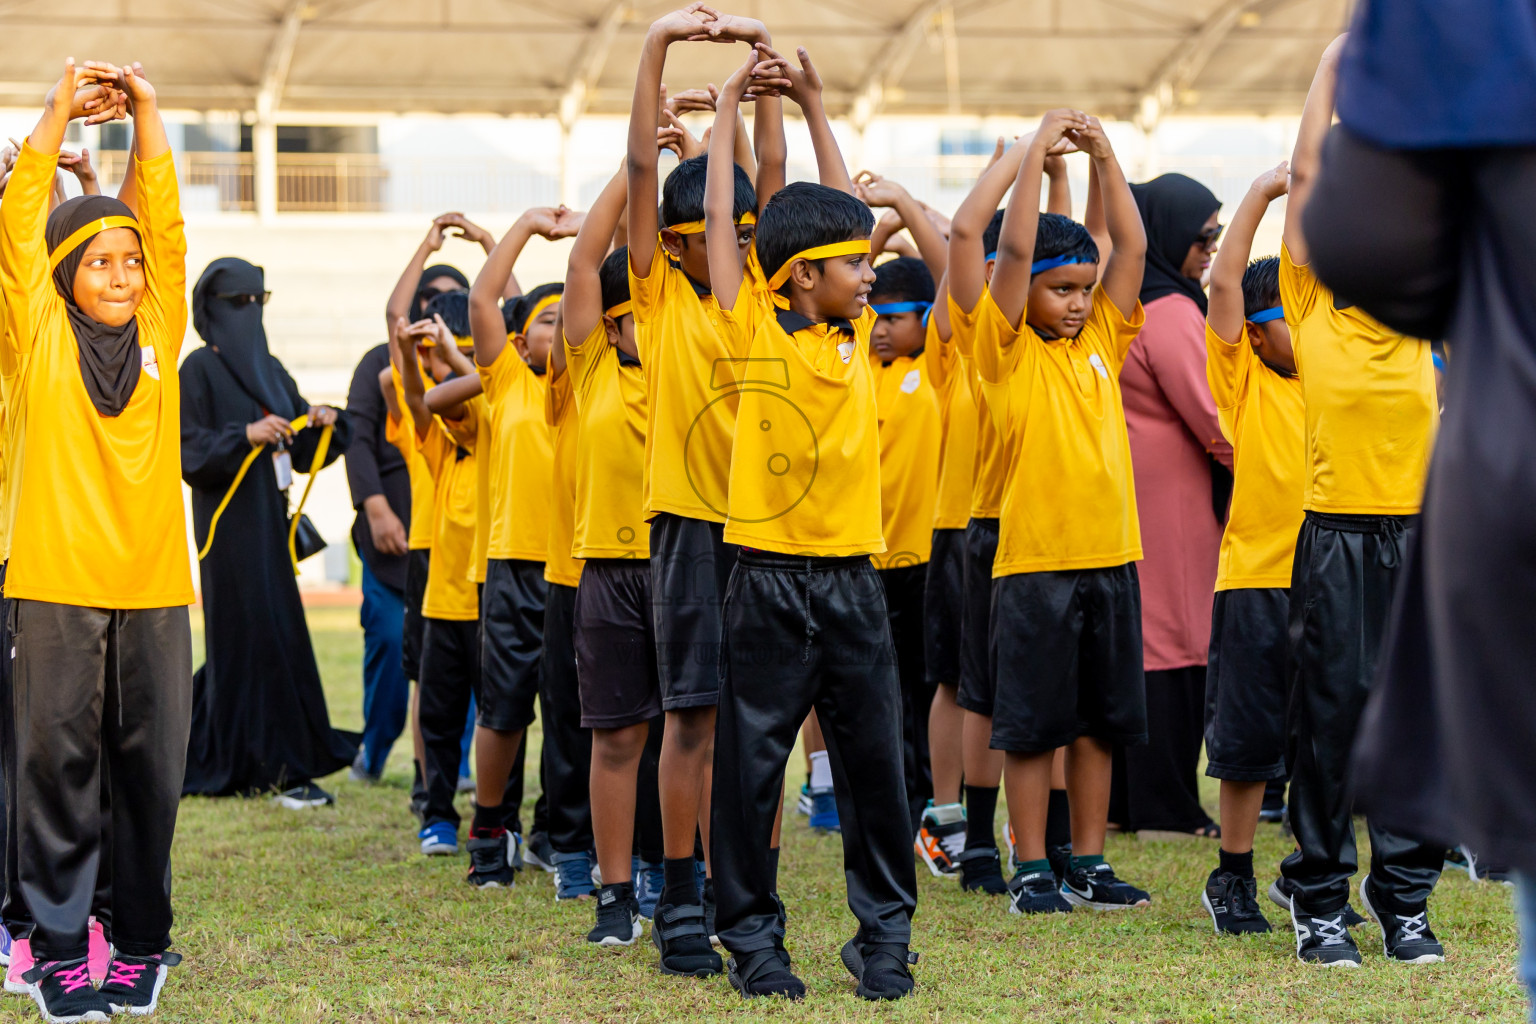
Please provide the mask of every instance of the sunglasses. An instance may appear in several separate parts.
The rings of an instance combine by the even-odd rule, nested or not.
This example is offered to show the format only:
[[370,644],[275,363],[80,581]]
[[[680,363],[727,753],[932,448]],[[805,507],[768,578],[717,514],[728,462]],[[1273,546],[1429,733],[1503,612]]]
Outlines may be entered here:
[[229,294],[218,294],[214,297],[228,302],[237,309],[243,308],[253,303],[264,306],[269,302],[272,293],[268,290],[258,294],[243,293]]
[[1206,250],[1213,249],[1224,230],[1224,225],[1218,224],[1216,227],[1204,230],[1197,236],[1197,240]]

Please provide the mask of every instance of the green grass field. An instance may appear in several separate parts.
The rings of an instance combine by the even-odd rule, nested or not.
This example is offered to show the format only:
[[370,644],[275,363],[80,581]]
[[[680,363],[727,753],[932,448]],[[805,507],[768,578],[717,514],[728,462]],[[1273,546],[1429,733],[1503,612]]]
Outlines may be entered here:
[[[295,814],[263,800],[186,800],[175,847],[176,946],[188,959],[169,979],[157,1017],[169,1021],[389,1022],[754,1020],[1035,1021],[1520,1021],[1525,1001],[1515,976],[1516,940],[1509,888],[1447,876],[1432,903],[1434,926],[1449,950],[1445,964],[1407,969],[1384,961],[1374,925],[1356,932],[1366,960],[1361,971],[1308,969],[1295,961],[1286,931],[1244,941],[1217,941],[1197,898],[1216,851],[1209,841],[1153,842],[1113,836],[1108,854],[1122,874],[1152,890],[1155,902],[1147,912],[1026,919],[1006,914],[1003,901],[961,895],[956,884],[921,873],[914,946],[922,955],[915,998],[874,1007],[856,998],[836,951],[856,927],[844,904],[839,842],[810,834],[801,818],[787,816],[780,886],[790,914],[789,948],[810,992],[802,1005],[743,1003],[723,977],[702,981],[663,978],[648,938],[619,954],[589,948],[583,940],[592,912],[587,904],[555,904],[551,877],[529,873],[514,891],[475,892],[463,882],[467,858],[422,858],[408,809],[409,749],[400,745],[384,785],[368,789],[336,776],[325,784],[339,795],[336,807]],[[309,614],[334,722],[359,728],[361,637],[354,609],[326,608]],[[1277,827],[1265,826],[1258,854],[1262,878],[1286,851]],[[0,1004],[0,1021],[37,1019],[31,1002],[13,996]],[[1281,914],[1266,902],[1272,924],[1283,925]]]

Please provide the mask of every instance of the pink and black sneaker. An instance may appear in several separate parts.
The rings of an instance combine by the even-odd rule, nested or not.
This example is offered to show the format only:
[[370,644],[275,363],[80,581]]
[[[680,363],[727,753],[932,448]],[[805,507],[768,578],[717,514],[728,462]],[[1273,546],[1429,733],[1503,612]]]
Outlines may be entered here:
[[105,978],[111,958],[111,948],[105,936],[103,924],[94,917],[90,917],[88,927],[88,949],[87,958],[92,983],[99,986]]
[[104,996],[91,985],[87,958],[67,961],[50,961],[37,963],[23,976],[29,987],[29,992],[41,1011],[44,1019],[55,1024],[69,1024],[86,1021],[107,1021],[113,1012]]
[[112,958],[105,981],[98,992],[114,1014],[147,1015],[154,1011],[169,967],[181,963],[180,954],[168,952],[143,957],[131,956],[118,951]]
[[4,990],[9,993],[20,995],[30,995],[30,988],[23,978],[24,974],[34,966],[34,959],[30,953],[30,938],[18,938],[13,939],[9,962],[4,981]]

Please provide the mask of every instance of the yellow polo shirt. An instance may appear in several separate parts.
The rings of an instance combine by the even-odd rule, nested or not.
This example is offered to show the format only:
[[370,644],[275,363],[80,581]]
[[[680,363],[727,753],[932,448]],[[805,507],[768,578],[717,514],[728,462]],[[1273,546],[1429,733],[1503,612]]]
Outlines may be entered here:
[[924,363],[938,402],[942,439],[933,529],[964,529],[969,521],[975,475],[978,425],[977,407],[972,381],[974,370],[971,360],[961,357],[953,338],[944,339],[939,336],[936,318],[930,318],[928,336],[924,352]]
[[1039,338],[1021,315],[1019,326],[1010,325],[988,293],[978,309],[975,356],[991,416],[1000,433],[1008,456],[993,577],[1029,572],[1114,567],[1142,558],[1129,442],[1118,376],[1127,354],[1145,319],[1139,301],[1128,320],[1101,289],[1095,291],[1090,316],[1076,339],[1047,341]]
[[947,298],[953,338],[958,354],[971,371],[968,377],[974,404],[977,410],[977,426],[975,440],[975,457],[969,514],[973,518],[998,518],[1001,512],[1007,463],[1002,438],[987,407],[987,397],[973,357],[980,308],[990,297],[985,290],[976,310],[962,311],[951,296]]
[[934,510],[938,484],[941,437],[939,402],[925,368],[924,352],[885,363],[873,356],[869,362],[875,381],[879,435],[882,524],[886,552],[873,558],[876,567],[882,569],[928,563],[931,556]]
[[469,461],[474,465],[474,532],[470,559],[467,570],[470,581],[477,584],[485,582],[490,528],[490,477],[493,458],[490,425],[484,395],[480,394],[462,404],[465,412],[460,419],[439,418],[451,438],[471,455]]
[[534,372],[509,342],[489,367],[477,367],[483,386],[490,439],[488,559],[515,559],[543,562],[548,554],[555,439],[546,418],[548,375]]
[[[406,463],[411,492],[412,514],[408,534],[408,550],[431,550],[434,530],[435,482],[430,468],[421,453],[414,429],[407,411],[401,418],[390,417],[386,426],[386,439],[398,449]],[[406,410],[403,386],[398,370],[391,366],[391,373],[396,395],[397,408]]]
[[570,372],[564,372],[555,377],[546,388],[546,421],[552,431],[553,447],[550,524],[544,575],[547,582],[574,587],[579,585],[583,562],[572,555],[575,526],[576,460],[578,426]]
[[1439,418],[1430,345],[1394,332],[1357,307],[1335,309],[1333,293],[1305,266],[1296,266],[1283,246],[1278,284],[1305,398],[1307,475],[1304,509],[1321,512],[1355,514],[1417,514]]
[[1281,376],[1262,362],[1245,339],[1236,344],[1228,344],[1208,325],[1206,330],[1207,378],[1217,409],[1221,431],[1233,448],[1235,480],[1229,515],[1222,537],[1215,590],[1289,587],[1296,541],[1303,517],[1302,506],[1306,466],[1304,444],[1305,407],[1300,378]]
[[567,371],[571,377],[577,411],[575,523],[572,555],[581,558],[649,558],[649,526],[642,508],[646,418],[646,380],[641,366],[621,357],[620,349],[608,343],[602,319],[576,346],[566,337]]
[[[0,372],[15,384],[5,398],[20,443],[12,453],[10,496],[26,495],[16,506],[5,592],[8,597],[109,609],[136,609],[188,605],[194,600],[180,470],[180,392],[177,365],[187,323],[185,241],[176,174],[171,153],[132,165],[138,188],[138,219],[147,287],[136,313],[143,366],[132,397],[120,415],[108,418],[97,413],[81,380],[78,343],[52,279],[45,230],[57,156],[45,156],[24,143],[0,206],[0,292],[5,296]],[[30,416],[31,396],[39,397],[39,415]]]
[[455,621],[473,621],[479,617],[478,587],[472,577],[476,538],[477,473],[475,456],[456,441],[442,421],[436,419],[427,435],[418,437],[418,449],[433,478],[435,487],[432,509],[433,537],[429,570],[422,610],[423,617]]

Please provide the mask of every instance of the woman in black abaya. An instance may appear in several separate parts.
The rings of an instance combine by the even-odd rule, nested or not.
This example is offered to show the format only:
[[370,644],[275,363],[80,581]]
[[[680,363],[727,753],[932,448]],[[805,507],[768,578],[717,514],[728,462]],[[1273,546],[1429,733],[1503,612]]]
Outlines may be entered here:
[[[266,444],[233,494],[217,525],[215,541],[200,565],[207,659],[194,678],[194,704],[184,794],[245,795],[277,790],[284,806],[299,808],[333,801],[313,780],[348,766],[356,754],[357,737],[332,729],[288,548],[288,494],[279,486],[276,452],[285,451],[294,473],[310,472],[324,424],[335,425],[325,464],[340,456],[353,438],[347,413],[309,405],[268,347],[261,317],[266,295],[262,269],[238,259],[220,259],[209,265],[193,290],[193,324],[207,346],[188,355],[180,370],[182,397],[182,474],[192,489],[194,532],[199,551],[206,545],[211,520],[253,445]],[[310,424],[294,434],[288,423],[306,413]]]

